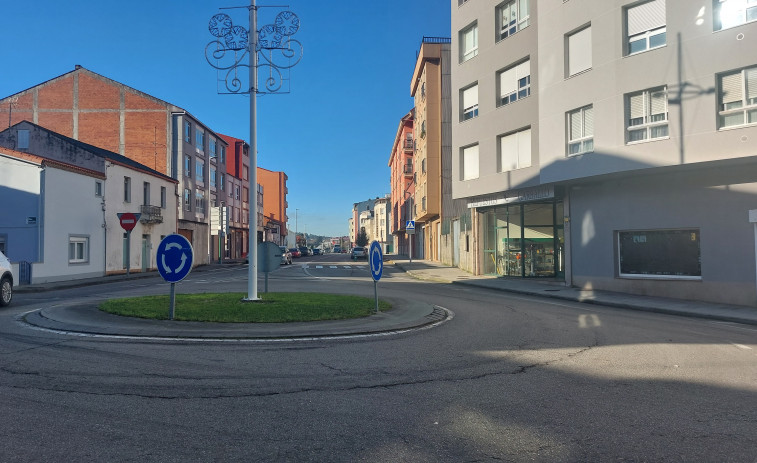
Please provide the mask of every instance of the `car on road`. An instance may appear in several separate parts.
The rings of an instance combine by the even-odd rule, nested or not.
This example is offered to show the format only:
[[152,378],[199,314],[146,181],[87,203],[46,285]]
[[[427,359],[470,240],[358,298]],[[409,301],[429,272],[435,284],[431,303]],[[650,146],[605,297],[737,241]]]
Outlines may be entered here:
[[302,256],[301,251],[297,248],[290,248],[289,250],[293,258],[298,258]]
[[313,255],[321,255],[321,249],[317,248],[315,248],[311,251],[313,251]]
[[360,259],[367,259],[367,250],[363,247],[354,247],[351,252],[351,258],[355,260]]
[[335,245],[332,252],[335,253],[341,253],[341,246],[337,245]]
[[6,306],[10,304],[13,294],[13,285],[15,280],[10,262],[4,254],[0,250],[0,306]]
[[299,247],[302,257],[304,257],[312,255],[310,251],[307,247],[301,246],[303,247]]
[[280,246],[280,249],[282,253],[281,260],[281,265],[293,264],[292,263],[292,255],[290,251],[284,246]]

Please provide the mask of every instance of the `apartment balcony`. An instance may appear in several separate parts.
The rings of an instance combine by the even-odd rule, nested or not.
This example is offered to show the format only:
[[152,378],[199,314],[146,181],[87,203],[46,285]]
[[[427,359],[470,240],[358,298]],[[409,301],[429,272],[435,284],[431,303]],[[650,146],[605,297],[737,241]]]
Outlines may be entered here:
[[140,211],[141,215],[140,218],[140,222],[144,224],[162,223],[163,219],[161,211],[161,207],[157,206],[145,205],[140,205]]
[[411,140],[405,140],[403,145],[404,151],[409,152],[410,152],[414,151],[414,142]]
[[413,166],[411,165],[405,165],[403,168],[403,172],[405,177],[413,177]]

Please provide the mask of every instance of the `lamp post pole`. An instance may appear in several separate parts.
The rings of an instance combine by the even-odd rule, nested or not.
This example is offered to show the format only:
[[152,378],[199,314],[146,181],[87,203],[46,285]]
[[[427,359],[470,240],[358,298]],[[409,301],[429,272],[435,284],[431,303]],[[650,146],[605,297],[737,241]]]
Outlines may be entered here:
[[257,289],[257,226],[258,219],[257,186],[257,113],[256,100],[258,83],[257,74],[258,63],[257,42],[258,37],[257,30],[257,11],[256,0],[251,0],[249,12],[249,44],[250,62],[249,71],[250,93],[250,173],[249,202],[250,206],[249,237],[248,295],[246,300],[252,301],[259,300]]
[[[231,17],[224,13],[214,15],[209,24],[209,31],[216,38],[207,45],[205,51],[206,60],[224,78],[219,78],[217,82],[225,82],[226,91],[218,92],[232,94],[249,93],[250,97],[250,164],[251,169],[249,195],[250,210],[249,227],[249,245],[248,292],[247,301],[259,301],[257,290],[257,231],[258,226],[257,143],[257,117],[256,98],[258,94],[275,93],[281,89],[283,82],[289,82],[286,72],[300,61],[302,54],[302,44],[291,37],[299,30],[300,24],[299,19],[292,11],[283,11],[277,15],[273,24],[267,24],[258,31],[256,0],[250,0],[248,11],[249,29],[233,25]],[[258,86],[258,71],[261,67],[269,69],[263,91]],[[247,66],[249,83],[245,90],[239,69]],[[249,63],[242,62],[249,53]],[[261,65],[259,61],[259,53],[264,60]]]

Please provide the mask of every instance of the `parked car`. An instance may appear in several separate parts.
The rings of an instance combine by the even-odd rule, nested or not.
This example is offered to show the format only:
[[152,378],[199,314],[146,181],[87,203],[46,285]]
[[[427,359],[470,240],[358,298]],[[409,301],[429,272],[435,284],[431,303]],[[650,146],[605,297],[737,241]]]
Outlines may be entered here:
[[301,253],[302,256],[304,257],[312,255],[307,247],[301,246],[303,247],[299,247],[299,249]]
[[298,258],[302,256],[301,251],[297,248],[290,248],[289,250],[293,258]]
[[313,255],[321,255],[321,250],[319,248],[315,248],[311,251],[313,251]]
[[336,245],[333,248],[333,253],[340,253],[342,252],[341,247],[342,246]]
[[360,259],[367,259],[367,252],[365,248],[361,247],[354,247],[352,250],[351,254],[351,258],[355,260]]
[[13,285],[15,280],[10,262],[4,254],[0,251],[0,306],[6,306],[10,304],[13,294]]
[[283,265],[292,264],[292,255],[290,251],[284,246],[280,246],[280,249],[282,253],[281,260],[281,264]]

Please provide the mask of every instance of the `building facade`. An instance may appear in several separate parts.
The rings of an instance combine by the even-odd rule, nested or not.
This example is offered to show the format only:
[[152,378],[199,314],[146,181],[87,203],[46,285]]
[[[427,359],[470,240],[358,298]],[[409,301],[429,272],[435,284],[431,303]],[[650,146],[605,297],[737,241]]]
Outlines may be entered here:
[[447,38],[424,37],[417,57],[409,91],[415,102],[414,128],[415,152],[413,157],[414,175],[413,207],[415,222],[415,238],[418,244],[418,257],[441,262],[456,266],[460,265],[459,238],[451,233],[454,223],[459,223],[461,213],[464,209],[464,203],[452,199],[452,142],[451,121],[452,117],[451,78],[451,40]]
[[283,172],[271,171],[258,166],[257,173],[258,182],[265,193],[263,197],[262,212],[262,221],[266,236],[266,241],[272,241],[280,245],[286,243],[288,217],[287,216],[288,200],[287,202],[288,189],[287,184],[288,176]]
[[[17,253],[16,259],[31,263],[31,283],[37,283],[122,273],[128,271],[142,272],[157,269],[153,250],[164,237],[177,231],[177,183],[174,179],[123,156],[61,135],[24,120],[0,133],[0,146],[10,147],[35,159],[33,168],[27,161],[25,170],[14,175],[17,180],[1,179],[8,190],[9,205],[18,204],[18,211],[6,213],[0,221],[0,235],[6,235]],[[130,234],[120,224],[119,213],[137,213],[140,218]],[[8,186],[30,174],[22,189]],[[18,190],[39,189],[27,195]],[[64,247],[67,229],[69,242]],[[64,260],[66,247],[70,255]],[[31,200],[37,201],[38,206],[32,206]]]
[[[470,270],[478,274],[554,278],[576,287],[755,306],[755,243],[748,212],[755,207],[757,159],[749,141],[757,138],[757,59],[749,39],[757,33],[757,8],[740,0],[714,0],[699,4],[680,0],[622,1],[513,1],[496,4],[452,1],[453,53],[460,64],[452,69],[452,90],[460,95],[452,110],[461,119],[453,125],[453,151],[458,160],[453,167],[453,196],[465,200],[471,213],[474,258]],[[473,92],[480,109],[469,118]]]
[[415,143],[413,133],[414,110],[411,110],[400,120],[388,163],[390,170],[390,214],[391,218],[387,232],[394,236],[394,245],[393,252],[402,255],[409,255],[409,236],[406,232],[405,226],[408,220],[415,220],[411,214],[414,189],[413,174],[414,176],[413,157]]
[[225,144],[219,136],[182,108],[107,78],[77,65],[74,70],[0,100],[0,114],[8,114],[11,125],[26,120],[60,134],[126,157],[154,170],[178,180],[181,203],[178,214],[179,226],[177,231],[189,239],[195,251],[195,265],[206,264],[210,259],[209,207],[218,202],[219,188],[222,183],[212,188],[211,168],[217,173],[225,172]]

